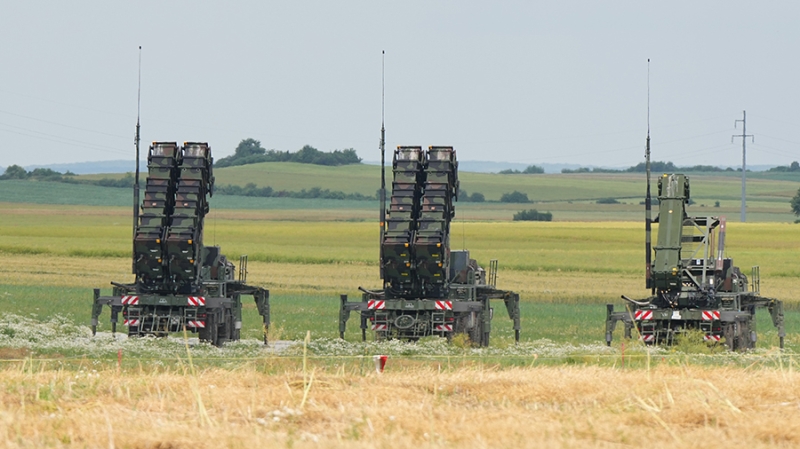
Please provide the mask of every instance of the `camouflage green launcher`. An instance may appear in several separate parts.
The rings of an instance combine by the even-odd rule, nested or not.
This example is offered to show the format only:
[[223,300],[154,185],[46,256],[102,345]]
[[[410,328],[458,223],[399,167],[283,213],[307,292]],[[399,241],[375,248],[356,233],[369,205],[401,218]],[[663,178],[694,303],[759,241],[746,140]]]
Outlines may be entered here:
[[203,241],[204,216],[209,212],[208,198],[213,194],[213,159],[207,143],[185,142],[181,148],[174,142],[153,142],[148,157],[148,174],[140,210],[135,210],[133,257],[134,284],[113,283],[112,296],[101,296],[99,288],[94,290],[92,329],[95,334],[104,304],[111,308],[112,333],[120,321],[127,327],[129,336],[163,336],[186,329],[199,335],[200,339],[218,345],[239,339],[242,320],[242,295],[253,296],[264,324],[264,340],[270,323],[269,292],[263,288],[246,285],[247,257],[242,255],[237,278],[235,266],[222,255],[219,246],[204,246]]
[[612,304],[607,304],[606,340],[609,345],[617,322],[623,321],[625,337],[632,338],[635,329],[636,336],[648,344],[672,343],[676,336],[689,330],[699,330],[707,342],[722,342],[731,350],[745,350],[754,348],[757,340],[755,314],[758,308],[768,309],[779,336],[780,346],[783,347],[785,333],[782,301],[760,296],[760,275],[758,267],[753,267],[750,281],[733,263],[733,259],[724,257],[726,221],[724,217],[688,216],[686,206],[689,202],[689,178],[681,174],[663,174],[658,183],[659,216],[653,221],[658,223],[658,239],[653,249],[655,258],[648,266],[647,286],[651,289],[651,296],[642,300],[633,300],[623,296],[627,303],[624,311],[615,312]]
[[392,192],[386,219],[381,222],[380,258],[383,289],[367,290],[359,287],[363,294],[360,302],[349,302],[347,295],[340,296],[340,337],[343,338],[351,311],[359,312],[363,340],[368,329],[374,331],[377,339],[399,339],[414,340],[431,334],[449,338],[455,333],[466,333],[475,344],[488,346],[493,312],[491,299],[502,299],[514,324],[515,338],[518,342],[520,328],[519,297],[516,293],[496,289],[497,260],[491,261],[489,274],[465,251],[450,251],[450,224],[455,215],[454,203],[458,192],[458,165],[453,147],[429,147],[425,152],[421,147],[401,146],[394,152]]

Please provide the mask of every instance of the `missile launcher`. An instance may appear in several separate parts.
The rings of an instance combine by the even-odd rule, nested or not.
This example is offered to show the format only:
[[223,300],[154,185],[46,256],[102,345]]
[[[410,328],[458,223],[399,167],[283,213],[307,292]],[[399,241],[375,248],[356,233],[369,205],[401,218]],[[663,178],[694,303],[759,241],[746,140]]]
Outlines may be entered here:
[[[622,296],[627,301],[625,311],[615,311],[613,304],[607,304],[606,341],[610,346],[616,323],[624,323],[624,335],[628,338],[636,337],[648,344],[672,344],[679,335],[690,330],[700,331],[707,342],[724,344],[728,349],[741,351],[754,348],[757,340],[755,314],[757,309],[767,309],[778,332],[780,348],[784,343],[784,317],[782,300],[760,296],[760,269],[754,266],[749,280],[725,253],[726,217],[692,216],[686,211],[690,198],[689,178],[682,174],[665,174],[658,179],[659,214],[653,222],[658,224],[657,240],[651,254],[649,208],[646,225],[646,285],[651,294],[645,299],[635,300]],[[649,207],[649,140],[648,136],[647,168],[648,182],[646,202]]]
[[344,337],[350,313],[356,310],[360,315],[360,327],[364,341],[368,330],[373,331],[377,339],[415,340],[432,334],[450,339],[454,333],[466,333],[476,345],[488,346],[493,312],[491,299],[502,300],[514,325],[516,342],[520,331],[519,295],[514,292],[496,289],[497,260],[491,261],[489,274],[470,256],[468,250],[450,251],[450,224],[455,215],[454,205],[458,192],[458,164],[454,148],[432,146],[425,150],[415,146],[400,146],[394,151],[392,191],[387,211],[381,203],[380,269],[384,287],[376,290],[360,289],[363,293],[360,301],[350,302],[346,294],[340,297],[340,338]]
[[92,332],[96,332],[103,306],[110,306],[113,333],[120,322],[127,327],[129,336],[162,336],[185,330],[198,334],[200,339],[218,346],[225,342],[239,340],[242,321],[242,296],[253,296],[264,325],[264,342],[270,322],[269,291],[246,284],[246,255],[240,258],[238,277],[234,265],[221,252],[219,246],[206,246],[203,242],[203,227],[205,215],[209,212],[209,199],[214,191],[213,160],[208,143],[186,142],[181,147],[175,142],[154,142],[149,149],[147,178],[141,208],[134,211],[133,264],[134,282],[130,284],[113,282],[112,296],[100,296],[100,289],[94,289]]

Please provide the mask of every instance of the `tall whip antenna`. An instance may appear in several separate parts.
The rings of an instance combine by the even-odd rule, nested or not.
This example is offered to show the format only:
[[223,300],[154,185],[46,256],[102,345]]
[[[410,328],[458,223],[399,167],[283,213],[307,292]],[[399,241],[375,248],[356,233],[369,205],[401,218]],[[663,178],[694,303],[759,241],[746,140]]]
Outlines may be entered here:
[[139,182],[140,172],[139,168],[140,160],[140,109],[141,87],[141,46],[139,46],[138,75],[137,102],[137,119],[135,131],[135,153],[136,151],[135,171],[133,203],[133,239],[134,243],[132,259],[132,273],[136,274],[135,263],[135,242],[136,230],[139,219]]
[[385,223],[386,215],[385,198],[386,196],[385,187],[385,128],[384,124],[385,120],[385,51],[382,51],[382,106],[381,111],[382,119],[380,144],[381,158],[381,178],[380,201],[380,240],[379,244],[380,252],[380,278],[384,279],[383,254],[383,244],[385,232]]
[[647,131],[645,157],[646,171],[646,188],[645,211],[645,222],[646,240],[645,244],[646,258],[646,288],[653,290],[653,282],[651,270],[652,253],[651,248],[651,201],[650,178],[651,171],[650,164],[650,60],[648,57],[647,84]]

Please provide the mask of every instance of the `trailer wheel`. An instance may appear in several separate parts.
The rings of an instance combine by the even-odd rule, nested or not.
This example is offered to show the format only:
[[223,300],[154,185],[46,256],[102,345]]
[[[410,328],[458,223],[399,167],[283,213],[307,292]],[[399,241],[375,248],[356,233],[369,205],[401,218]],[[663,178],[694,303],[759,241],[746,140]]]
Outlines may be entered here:
[[751,334],[751,319],[737,319],[736,321],[723,323],[722,328],[722,335],[725,339],[727,348],[732,351],[745,351],[754,347],[754,343]]
[[482,331],[483,327],[482,318],[481,314],[473,313],[464,318],[465,324],[465,329],[468,334],[469,338],[473,345],[481,346],[485,346],[483,342],[483,333]]
[[219,326],[216,317],[213,313],[209,313],[205,322],[206,327],[202,329],[199,333],[199,337],[201,341],[206,341],[212,344],[212,345],[219,346]]
[[229,309],[224,312],[224,318],[220,326],[218,342],[217,346],[222,346],[225,342],[233,340],[234,325],[232,313]]

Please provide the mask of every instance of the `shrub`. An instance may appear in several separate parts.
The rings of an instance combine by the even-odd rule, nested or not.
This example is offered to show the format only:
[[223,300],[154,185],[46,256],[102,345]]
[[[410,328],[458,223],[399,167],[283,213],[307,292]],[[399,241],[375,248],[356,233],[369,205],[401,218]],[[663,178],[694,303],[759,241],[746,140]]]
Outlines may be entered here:
[[524,210],[514,214],[513,219],[515,221],[552,221],[552,213],[548,212],[539,212],[535,209],[528,210]]
[[483,202],[485,201],[485,197],[482,193],[478,192],[474,192],[473,194],[469,196],[469,201],[474,202]]
[[514,192],[510,193],[503,193],[499,201],[509,203],[529,203],[530,201],[526,193],[523,193],[515,190]]

